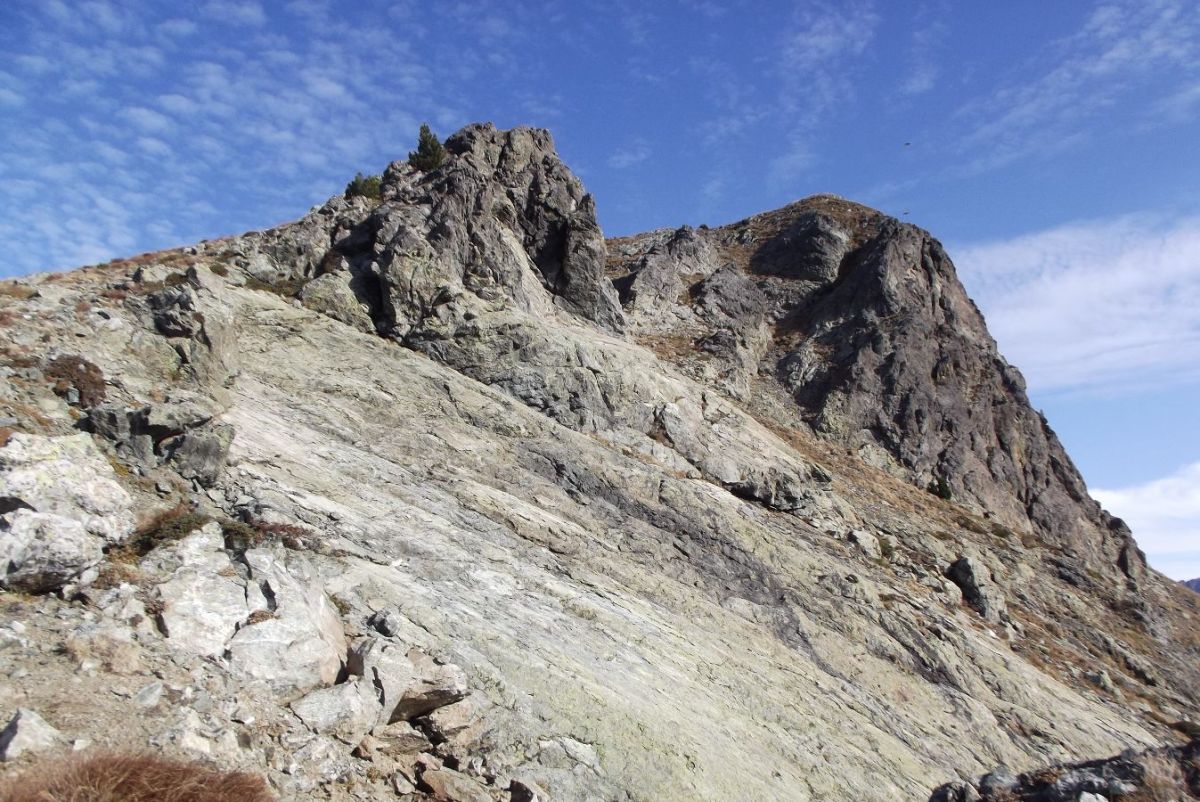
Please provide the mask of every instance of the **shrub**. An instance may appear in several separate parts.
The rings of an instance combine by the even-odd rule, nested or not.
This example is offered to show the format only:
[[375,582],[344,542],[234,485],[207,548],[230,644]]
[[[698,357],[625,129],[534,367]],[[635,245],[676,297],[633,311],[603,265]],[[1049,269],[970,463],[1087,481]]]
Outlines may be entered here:
[[344,196],[348,199],[358,196],[379,200],[381,196],[381,177],[377,175],[365,176],[360,172],[346,186]]
[[175,507],[155,512],[141,522],[127,541],[108,552],[110,560],[131,562],[147,554],[161,544],[179,540],[208,523],[211,519],[205,515],[194,512],[185,504],[181,503]]
[[945,500],[951,500],[953,496],[952,490],[949,484],[944,477],[939,477],[932,479],[927,487],[927,491]]
[[146,754],[125,754],[103,751],[89,751],[61,759],[42,762],[0,784],[0,802],[66,801],[75,802],[273,802],[274,798],[261,777],[249,773],[219,771],[195,762],[176,761]]
[[409,153],[408,162],[414,167],[426,172],[436,170],[444,163],[446,156],[446,151],[435,134],[431,130],[428,124],[422,124],[420,128],[418,145],[417,150]]

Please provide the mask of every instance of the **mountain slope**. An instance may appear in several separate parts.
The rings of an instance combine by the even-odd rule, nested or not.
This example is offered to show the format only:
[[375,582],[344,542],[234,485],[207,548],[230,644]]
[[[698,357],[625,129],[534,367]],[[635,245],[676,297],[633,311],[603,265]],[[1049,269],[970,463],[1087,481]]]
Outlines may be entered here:
[[[320,636],[415,650],[461,668],[472,695],[409,719],[428,740],[407,752],[394,728],[336,726],[289,714],[319,693],[356,693],[367,673],[352,644],[332,686],[256,685],[257,729],[236,714],[239,687],[266,670],[246,641],[271,622],[246,606],[233,612],[228,634],[210,639],[202,671],[217,705],[140,723],[149,730],[112,733],[110,707],[71,720],[79,737],[140,746],[199,716],[194,738],[165,742],[262,771],[289,796],[348,795],[347,777],[380,794],[391,776],[434,794],[437,771],[457,772],[493,798],[522,798],[513,779],[561,799],[909,799],[1002,762],[1019,769],[1168,739],[1167,721],[1197,717],[1197,600],[1144,566],[1126,529],[1100,512],[991,341],[941,250],[923,231],[824,195],[723,229],[658,232],[605,244],[590,200],[542,131],[471,126],[447,140],[448,164],[429,175],[397,162],[384,174],[382,203],[337,198],[289,226],[13,285],[1,296],[7,370],[0,411],[25,438],[91,431],[141,511],[186,500],[203,513],[293,535],[221,557],[194,537],[139,554],[137,587],[160,625],[139,628],[85,569],[65,597],[6,607],[12,617],[86,622],[83,607],[143,650],[143,668],[167,673],[196,646],[162,618],[215,610],[216,596],[181,597],[177,550],[206,556],[193,587],[264,576],[336,603],[339,632]],[[16,680],[8,699],[51,715],[76,664],[49,647],[44,669]],[[56,379],[59,357],[79,358],[85,367]],[[925,491],[936,477],[950,485],[952,502]],[[103,393],[85,391],[89,364],[103,377]],[[10,671],[34,659],[19,650],[4,654]],[[319,755],[292,768],[281,754]],[[274,616],[292,620],[283,594]]]

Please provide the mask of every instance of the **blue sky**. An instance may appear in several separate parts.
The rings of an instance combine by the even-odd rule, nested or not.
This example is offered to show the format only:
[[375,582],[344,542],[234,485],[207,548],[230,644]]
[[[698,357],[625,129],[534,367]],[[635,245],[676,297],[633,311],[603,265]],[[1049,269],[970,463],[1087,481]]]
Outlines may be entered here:
[[596,195],[601,222],[610,236],[687,223],[721,224],[818,192],[839,193],[919,224],[944,241],[1006,354],[1027,376],[1035,404],[1044,410],[1102,501],[1130,522],[1155,565],[1175,577],[1200,576],[1200,57],[1200,5],[1192,0],[1123,2],[739,2],[735,0],[506,2],[407,2],[10,0],[0,3],[0,236],[6,244],[2,275],[74,266],[284,222],[339,191],[356,171],[376,172],[411,149],[422,120],[444,135],[475,120],[549,127],[564,157]]

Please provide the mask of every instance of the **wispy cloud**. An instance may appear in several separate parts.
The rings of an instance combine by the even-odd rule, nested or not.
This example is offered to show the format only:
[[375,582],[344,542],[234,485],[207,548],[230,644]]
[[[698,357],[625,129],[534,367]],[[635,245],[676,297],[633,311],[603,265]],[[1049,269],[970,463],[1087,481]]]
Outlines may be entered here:
[[[1195,72],[1200,66],[1200,6],[1190,0],[1122,0],[1097,6],[1076,33],[1055,43],[1050,49],[1015,69],[1005,84],[962,107],[956,116],[964,126],[956,146],[963,153],[987,153],[971,162],[967,171],[988,170],[1032,154],[1051,155],[1069,144],[1084,140],[1097,115],[1123,98],[1132,98],[1146,115],[1171,106],[1169,100],[1154,97],[1155,80],[1163,74]],[[1138,124],[1136,117],[1127,124]]]
[[808,137],[839,106],[850,102],[854,96],[853,63],[871,46],[880,18],[873,3],[862,0],[836,4],[806,3],[795,10],[783,33],[775,67],[779,88],[778,106],[787,135],[783,139],[784,149],[768,161],[767,183],[774,187],[791,186],[813,161],[813,150]]
[[639,138],[620,148],[608,158],[607,163],[612,169],[627,169],[643,162],[650,158],[652,152],[648,142],[644,139]]
[[915,28],[912,34],[907,57],[907,72],[900,85],[900,94],[912,96],[927,93],[934,88],[940,75],[939,52],[944,41],[949,33],[949,28],[944,19],[949,14],[946,0],[930,3],[923,3],[918,6],[915,16]]
[[1009,240],[956,249],[953,255],[967,286],[984,311],[990,328],[1005,355],[1025,372],[1032,388],[1040,392],[1111,393],[1192,380],[1200,376],[1200,218],[1168,222],[1151,218],[1125,217],[1063,226]]
[[1144,484],[1113,490],[1093,490],[1092,495],[1107,509],[1128,523],[1152,566],[1176,579],[1190,579],[1200,577],[1200,461],[1182,468],[1170,475]]

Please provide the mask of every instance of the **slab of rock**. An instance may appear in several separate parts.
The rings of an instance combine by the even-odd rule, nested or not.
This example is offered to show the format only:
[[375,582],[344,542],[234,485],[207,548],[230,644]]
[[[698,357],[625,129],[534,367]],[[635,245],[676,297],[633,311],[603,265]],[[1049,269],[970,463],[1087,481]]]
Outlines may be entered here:
[[245,559],[250,568],[251,580],[263,588],[263,595],[272,600],[274,617],[242,626],[228,644],[228,659],[235,669],[251,677],[264,680],[281,692],[309,689],[334,683],[342,667],[347,650],[347,644],[340,617],[333,603],[325,593],[318,577],[298,557],[287,567],[268,550],[255,549],[246,552]]
[[441,768],[427,768],[419,774],[420,786],[440,802],[495,802],[486,787],[470,777],[448,768]]
[[20,509],[0,516],[0,565],[5,570],[0,576],[0,586],[36,593],[55,591],[101,561],[103,555],[103,540],[85,530],[84,525],[78,520],[60,515],[34,512],[27,509]]
[[316,690],[291,703],[291,708],[306,726],[318,734],[332,735],[348,744],[357,745],[376,724],[381,714],[381,705],[372,683],[362,678],[354,681]]
[[0,761],[7,761],[15,759],[28,752],[36,752],[54,748],[65,744],[64,736],[35,712],[21,707],[0,733]]
[[88,434],[48,437],[14,432],[0,452],[0,513],[22,508],[72,519],[79,522],[87,532],[109,543],[121,542],[131,532],[134,525],[130,496],[116,481],[114,471]]

